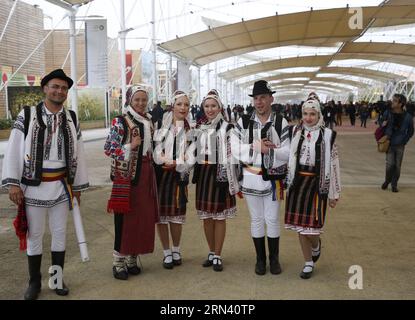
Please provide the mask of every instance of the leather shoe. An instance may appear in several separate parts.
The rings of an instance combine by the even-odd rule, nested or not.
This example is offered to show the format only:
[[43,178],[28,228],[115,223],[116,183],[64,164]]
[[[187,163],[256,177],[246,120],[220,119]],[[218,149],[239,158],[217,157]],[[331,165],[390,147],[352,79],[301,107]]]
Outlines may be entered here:
[[169,262],[165,262],[167,257],[172,257],[172,255],[168,255],[164,257],[163,262],[163,267],[166,269],[173,269],[174,266],[173,261],[168,263]]
[[218,258],[214,258],[213,261],[213,270],[217,272],[221,272],[223,270],[223,266],[222,259]]
[[214,256],[214,255],[210,253],[209,252],[208,257],[204,262],[202,265],[204,267],[209,267],[213,265],[213,259],[209,259],[209,258]]
[[60,296],[65,296],[69,294],[69,289],[62,280],[62,287],[61,289],[57,288],[55,289],[55,293]]

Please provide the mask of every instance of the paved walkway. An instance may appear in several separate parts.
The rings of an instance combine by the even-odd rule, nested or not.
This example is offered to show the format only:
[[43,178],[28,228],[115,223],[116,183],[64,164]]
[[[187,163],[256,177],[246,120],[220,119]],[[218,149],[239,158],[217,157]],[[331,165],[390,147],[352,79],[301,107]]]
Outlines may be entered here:
[[[89,171],[92,184],[96,186],[83,195],[82,208],[84,226],[91,260],[85,264],[81,262],[72,220],[68,221],[67,250],[67,262],[65,266],[65,280],[72,291],[67,298],[58,297],[47,288],[47,269],[50,263],[49,251],[50,237],[46,235],[44,243],[43,290],[39,299],[266,299],[415,299],[415,250],[413,245],[415,241],[415,203],[412,199],[415,189],[415,138],[408,144],[404,157],[399,194],[380,190],[384,172],[384,155],[376,151],[372,128],[366,129],[342,127],[339,131],[338,142],[340,152],[343,189],[342,197],[337,209],[329,211],[324,234],[322,238],[322,254],[312,278],[306,281],[299,278],[303,262],[297,235],[290,231],[282,230],[280,255],[283,273],[277,276],[268,273],[261,277],[254,274],[255,254],[250,234],[250,220],[245,200],[238,200],[238,216],[227,223],[227,233],[223,251],[224,270],[221,274],[200,266],[208,252],[202,225],[196,216],[194,208],[194,186],[190,185],[187,220],[184,226],[182,242],[183,265],[170,270],[162,269],[162,250],[158,238],[154,253],[140,257],[144,268],[142,274],[127,281],[117,281],[112,276],[113,217],[105,212],[106,202],[111,191],[108,184],[109,162],[103,155],[103,140],[86,143]],[[1,276],[0,299],[21,299],[27,283],[27,267],[25,254],[18,251],[18,242],[12,226],[15,208],[8,200],[7,193],[0,195],[0,272]],[[348,285],[350,277],[349,267],[359,265],[363,271],[363,290],[351,290]],[[283,224],[283,213],[279,218]]]

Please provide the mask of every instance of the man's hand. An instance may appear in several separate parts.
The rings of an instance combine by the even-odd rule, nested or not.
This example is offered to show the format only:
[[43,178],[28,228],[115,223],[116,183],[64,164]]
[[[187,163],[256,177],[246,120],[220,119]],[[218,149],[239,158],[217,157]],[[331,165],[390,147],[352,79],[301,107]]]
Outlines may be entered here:
[[334,199],[329,199],[329,204],[330,208],[335,208],[337,204],[338,200]]
[[176,165],[176,161],[174,160],[169,160],[165,162],[163,166],[170,169],[171,168],[175,167]]
[[81,192],[79,191],[73,191],[73,197],[77,199],[78,204],[80,207],[81,201]]
[[265,154],[270,152],[268,151],[272,148],[276,148],[276,147],[272,142],[265,138],[264,139],[255,141],[253,144],[253,149],[257,152],[258,152]]
[[11,201],[17,205],[21,205],[24,197],[22,189],[18,186],[11,185],[9,191],[9,197]]

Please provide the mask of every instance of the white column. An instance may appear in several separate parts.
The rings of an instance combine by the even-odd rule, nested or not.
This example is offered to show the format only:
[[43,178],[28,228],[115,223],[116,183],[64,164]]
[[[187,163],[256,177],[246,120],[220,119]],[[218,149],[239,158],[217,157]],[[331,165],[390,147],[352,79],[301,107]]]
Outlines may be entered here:
[[155,8],[155,0],[152,0],[152,40],[153,60],[153,76],[154,74],[153,83],[153,87],[154,91],[153,98],[153,104],[157,104],[158,98],[158,84],[157,63],[157,57],[156,36],[156,29]]
[[[206,77],[207,75],[207,90],[208,92],[211,88],[210,85],[210,64],[207,64]],[[206,93],[207,95],[207,92]]]
[[78,81],[77,73],[77,69],[76,46],[76,29],[75,22],[76,14],[77,10],[72,10],[69,18],[70,20],[70,41],[71,63],[71,77],[74,82],[73,87],[72,85],[70,96],[71,94],[71,108],[77,115],[78,113],[77,89],[77,79]]
[[167,80],[168,94],[167,99],[166,97],[166,102],[167,104],[170,103],[170,98],[172,95],[173,94],[172,89],[173,88],[172,83],[172,56],[170,53],[168,63],[168,79],[165,80]]
[[198,67],[198,104],[200,104],[202,100],[201,95],[201,67]]
[[120,30],[121,28],[120,35],[120,44],[121,66],[121,80],[122,102],[122,108],[123,108],[126,102],[126,69],[126,56],[125,39],[126,35],[125,28],[125,19],[124,4],[124,0],[120,0]]
[[218,71],[217,62],[215,62],[215,89],[219,90],[218,89]]

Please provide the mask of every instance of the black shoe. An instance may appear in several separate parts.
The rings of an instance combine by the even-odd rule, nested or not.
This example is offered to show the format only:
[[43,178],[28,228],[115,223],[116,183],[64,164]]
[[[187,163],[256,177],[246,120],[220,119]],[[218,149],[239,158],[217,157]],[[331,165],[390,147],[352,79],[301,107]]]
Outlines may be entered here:
[[397,187],[392,187],[392,192],[397,193],[398,191]]
[[32,256],[28,256],[29,278],[30,276],[29,285],[24,295],[24,299],[27,300],[36,300],[41,290],[41,275],[40,271],[42,255],[36,255]]
[[[113,275],[115,279],[122,280],[127,280],[128,278],[128,273],[126,269],[127,268],[118,268],[115,266],[113,266]],[[118,269],[120,270],[117,270]]]
[[57,288],[55,289],[55,293],[60,296],[65,296],[69,294],[69,289],[62,280],[62,287],[61,289]]
[[127,271],[129,275],[137,275],[141,273],[141,269],[137,264],[137,256],[133,255],[128,255],[126,258],[126,263]]
[[386,190],[388,187],[389,183],[388,182],[384,182],[381,187],[382,190]]
[[174,265],[173,262],[168,263],[166,262],[165,261],[167,257],[172,257],[172,255],[168,255],[164,257],[163,262],[163,267],[166,269],[173,269]]
[[128,274],[135,275],[137,275],[141,273],[141,268],[136,265],[137,266],[129,267],[127,265],[127,268]]
[[[182,261],[180,252],[173,252],[173,264],[174,266],[178,266],[182,264]],[[174,259],[174,255],[175,253],[179,255],[179,259]]]
[[279,237],[275,238],[272,238],[268,237],[269,258],[270,264],[270,272],[275,275],[279,274],[282,272],[281,267],[279,261]]
[[204,262],[202,265],[204,267],[209,267],[213,265],[213,259],[208,259],[212,256],[213,258],[214,254],[210,253],[209,252],[208,257]]
[[278,259],[274,259],[276,260],[270,260],[270,270],[271,274],[272,274],[276,275],[281,274],[282,270]]
[[[305,272],[303,270],[300,274],[300,277],[303,279],[310,279],[312,275],[313,271],[309,272]],[[315,268],[312,266],[307,266],[310,267],[313,269]]]
[[266,271],[266,262],[265,241],[265,237],[260,237],[262,238],[253,238],[253,240],[255,247],[257,257],[257,261],[255,267],[255,273],[258,275],[265,275]]
[[257,260],[255,267],[255,273],[258,275],[265,275],[266,273],[266,262],[264,261],[259,260],[259,261]]
[[[321,254],[321,240],[319,237],[319,246],[318,255],[315,255],[317,256],[312,255],[312,260],[314,263],[317,262]],[[313,247],[312,250],[313,251],[314,251]]]
[[223,270],[223,266],[222,259],[220,258],[214,258],[213,261],[213,270],[217,272],[221,272]]
[[[52,261],[52,265],[56,265],[61,267],[62,271],[63,271],[64,267],[65,255],[65,251],[60,252],[52,251],[51,253]],[[55,289],[55,293],[60,296],[65,296],[69,294],[69,289],[62,280],[62,287],[61,289],[57,288]]]

